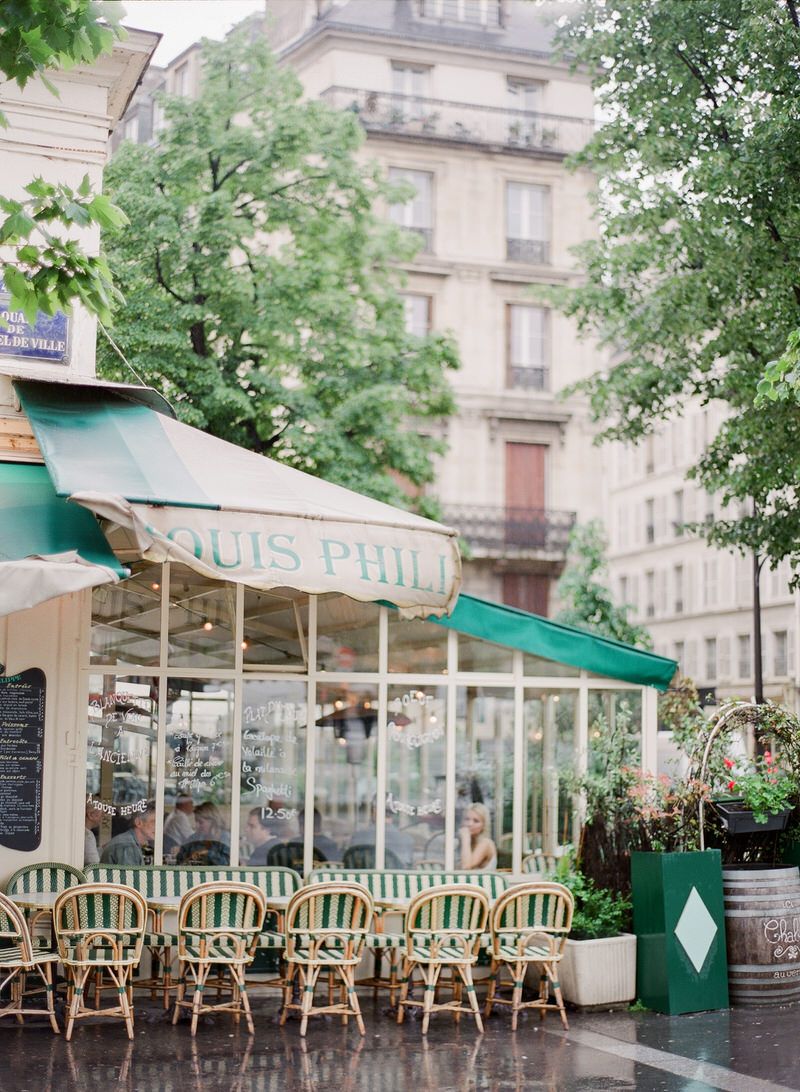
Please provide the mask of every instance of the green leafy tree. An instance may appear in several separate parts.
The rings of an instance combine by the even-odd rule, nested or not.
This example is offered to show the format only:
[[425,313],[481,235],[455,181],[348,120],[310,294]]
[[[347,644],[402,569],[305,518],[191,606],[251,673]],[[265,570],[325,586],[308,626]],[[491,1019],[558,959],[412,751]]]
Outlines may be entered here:
[[800,563],[800,506],[797,495],[800,466],[800,416],[794,399],[776,400],[766,409],[753,404],[766,367],[782,353],[790,333],[800,325],[800,124],[800,25],[795,0],[590,0],[574,10],[560,33],[564,50],[592,72],[604,123],[575,162],[598,175],[597,216],[599,236],[579,249],[586,280],[574,291],[561,294],[560,302],[585,334],[594,336],[614,353],[614,366],[582,383],[604,437],[636,442],[658,422],[680,414],[688,397],[726,402],[731,414],[691,473],[705,489],[744,504],[741,518],[725,518],[700,529],[714,545],[754,551],[775,565],[785,557]]
[[[0,244],[12,250],[13,259],[2,264],[3,281],[11,296],[10,307],[23,311],[28,322],[33,323],[39,310],[51,316],[59,308],[67,310],[76,298],[104,321],[109,321],[112,306],[122,298],[113,287],[107,265],[102,257],[85,255],[82,247],[69,236],[68,228],[95,225],[104,228],[128,223],[124,215],[101,194],[93,194],[87,175],[77,188],[36,178],[24,188],[28,196],[20,201],[0,192]],[[38,76],[55,96],[59,91],[47,78],[46,72],[94,62],[101,53],[110,51],[116,38],[121,36],[118,6],[91,0],[4,0],[0,5],[0,74],[24,88],[30,79]],[[7,127],[8,121],[0,111],[0,126]]]
[[568,546],[567,564],[557,586],[557,596],[564,605],[554,620],[648,649],[652,648],[652,640],[646,629],[636,625],[629,620],[630,605],[616,605],[607,584],[608,574],[605,553],[607,545],[601,522],[594,520],[584,525],[578,524],[573,527]]
[[[200,97],[165,99],[166,126],[156,146],[123,144],[106,172],[107,191],[126,211],[136,229],[107,232],[104,241],[110,266],[128,304],[117,314],[113,337],[137,373],[171,399],[182,419],[225,439],[388,502],[408,503],[408,494],[433,479],[432,456],[442,445],[425,431],[424,421],[446,417],[454,408],[445,370],[458,364],[451,340],[438,334],[420,338],[406,333],[396,260],[412,255],[417,241],[374,213],[375,201],[414,193],[409,187],[390,189],[374,167],[357,157],[364,136],[353,112],[337,112],[317,100],[304,101],[295,75],[278,67],[266,44],[236,34],[223,43],[204,43]],[[100,347],[100,370],[107,376],[128,374],[108,345]]]

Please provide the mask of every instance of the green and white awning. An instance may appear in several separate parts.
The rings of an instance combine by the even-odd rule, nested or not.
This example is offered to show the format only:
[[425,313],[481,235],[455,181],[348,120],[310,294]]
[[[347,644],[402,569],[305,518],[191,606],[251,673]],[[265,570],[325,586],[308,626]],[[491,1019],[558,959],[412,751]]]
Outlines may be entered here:
[[263,591],[283,586],[314,594],[338,591],[360,601],[389,600],[407,617],[441,615],[454,608],[462,573],[455,530],[303,473],[194,429],[139,401],[106,387],[18,380],[15,385],[59,497],[70,500],[129,532],[141,556],[154,561],[175,560],[215,579],[238,582]]
[[94,517],[87,511],[57,496],[45,466],[14,463],[0,463],[0,616],[31,607],[50,598],[124,578],[127,574],[110,549]]

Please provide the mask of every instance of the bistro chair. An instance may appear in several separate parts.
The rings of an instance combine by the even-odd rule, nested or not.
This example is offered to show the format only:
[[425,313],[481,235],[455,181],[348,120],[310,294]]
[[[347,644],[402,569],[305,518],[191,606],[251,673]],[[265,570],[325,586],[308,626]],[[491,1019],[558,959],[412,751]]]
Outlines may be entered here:
[[[559,1010],[564,1028],[569,1028],[558,977],[558,964],[562,958],[572,921],[574,902],[571,892],[561,884],[541,881],[515,885],[497,899],[491,914],[491,974],[485,1007],[486,1017],[490,1015],[493,1005],[504,1004],[512,1007],[512,1030],[516,1030],[520,1009],[537,1007],[543,1020],[547,1009]],[[523,1003],[522,998],[525,975],[529,964],[538,964],[540,968],[539,997]],[[498,997],[502,967],[507,968],[511,978],[512,994],[510,999]],[[549,1001],[551,988],[555,998],[555,1004]]]
[[[196,1034],[199,1016],[210,1012],[231,1012],[237,1025],[243,1012],[251,1036],[254,1030],[245,980],[245,969],[252,961],[263,925],[266,909],[266,897],[254,884],[222,881],[199,884],[182,896],[178,916],[178,943],[179,977],[172,1023],[177,1023],[182,1008],[191,1009],[191,1035]],[[213,966],[216,971],[228,971],[232,980],[228,983],[216,977],[217,1004],[204,1003],[204,992]],[[192,1000],[185,1000],[187,978],[194,987]],[[219,1001],[220,993],[223,989],[231,993],[229,1000]]]
[[[47,1015],[54,1033],[60,1033],[54,1010],[53,964],[59,959],[57,953],[34,948],[28,926],[23,913],[7,896],[0,894],[0,941],[4,945],[0,950],[0,991],[9,989],[10,999],[4,1004],[0,1003],[0,1017],[13,1015],[21,1024],[25,1015]],[[26,976],[35,970],[44,985],[46,1000],[46,1008],[25,1008],[26,986]]]
[[[305,1036],[309,1016],[322,1014],[340,1014],[345,1024],[350,1016],[354,1016],[361,1036],[366,1033],[356,992],[354,977],[371,924],[374,911],[372,896],[364,886],[354,883],[323,881],[301,889],[292,897],[286,915],[285,933],[287,972],[280,1023],[285,1024],[291,1009],[301,1013],[301,1036]],[[314,993],[320,973],[324,970],[329,974],[328,1005],[314,1007]],[[341,981],[342,994],[338,1002],[334,1001],[331,981],[337,976]],[[292,1000],[296,977],[303,992],[299,1001]]]
[[[376,848],[374,844],[348,846],[343,852],[343,865],[345,869],[351,870],[376,868]],[[384,869],[389,870],[403,869],[404,865],[395,853],[386,846],[384,852]]]
[[[283,843],[278,843],[270,847],[267,853],[267,865],[271,867],[279,866],[291,868],[302,876],[304,872],[304,842],[300,839],[296,839]],[[313,867],[328,864],[325,855],[313,847]]]
[[[129,1039],[133,1039],[134,1018],[131,983],[131,973],[140,962],[147,919],[147,905],[144,897],[131,887],[119,884],[87,883],[63,891],[56,901],[54,911],[54,926],[59,955],[69,978],[66,1040],[70,1040],[75,1020],[91,1016],[121,1017],[125,1023]],[[86,982],[90,974],[98,971],[107,974],[116,986],[117,1004],[107,1008],[86,1008]]]
[[33,943],[51,945],[51,939],[33,933],[40,920],[49,929],[52,918],[52,907],[45,908],[37,905],[36,895],[53,895],[66,889],[87,882],[84,874],[78,869],[70,865],[58,862],[46,862],[23,867],[13,874],[7,882],[5,889],[6,894],[13,897],[15,902],[22,903],[25,896],[30,896],[30,905],[22,908],[29,926]]
[[[423,1011],[422,1033],[427,1034],[431,1014],[436,1011],[453,1011],[457,1021],[464,1010],[473,1013],[479,1031],[483,1031],[471,970],[478,957],[481,939],[486,927],[489,910],[489,898],[484,890],[473,884],[451,884],[423,890],[413,898],[406,915],[401,992],[398,1008],[397,1022],[402,1024],[407,1006],[421,1007]],[[435,996],[441,972],[448,966],[456,980],[452,1000],[437,1002]],[[424,982],[423,1001],[411,1000],[408,995],[413,975],[418,969]],[[466,986],[469,1008],[462,1004],[461,985]]]

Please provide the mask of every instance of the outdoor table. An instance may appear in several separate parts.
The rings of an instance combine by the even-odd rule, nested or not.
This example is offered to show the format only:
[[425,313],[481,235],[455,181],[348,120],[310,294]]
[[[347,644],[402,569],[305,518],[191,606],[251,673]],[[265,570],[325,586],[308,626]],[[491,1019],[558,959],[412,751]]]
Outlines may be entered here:
[[18,893],[8,896],[12,901],[23,910],[31,933],[40,918],[51,924],[55,902],[63,891],[36,891],[32,892]]

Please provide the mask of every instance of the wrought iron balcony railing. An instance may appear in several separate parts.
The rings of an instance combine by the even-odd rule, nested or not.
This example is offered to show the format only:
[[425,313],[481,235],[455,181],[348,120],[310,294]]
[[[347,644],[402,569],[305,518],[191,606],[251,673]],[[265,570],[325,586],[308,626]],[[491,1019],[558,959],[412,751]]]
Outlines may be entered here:
[[507,555],[515,557],[547,554],[565,556],[570,532],[576,520],[575,512],[527,508],[465,505],[461,506],[443,506],[443,515],[445,522],[456,528],[474,551],[500,556]]
[[477,144],[532,154],[548,153],[565,154],[580,151],[594,132],[593,120],[512,109],[340,86],[330,86],[320,96],[334,108],[353,110],[367,131],[401,135],[437,142]]
[[508,371],[508,385],[513,388],[536,391],[548,391],[550,387],[550,372],[548,367],[535,366],[510,365]]

